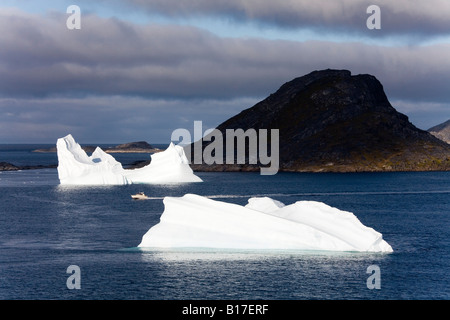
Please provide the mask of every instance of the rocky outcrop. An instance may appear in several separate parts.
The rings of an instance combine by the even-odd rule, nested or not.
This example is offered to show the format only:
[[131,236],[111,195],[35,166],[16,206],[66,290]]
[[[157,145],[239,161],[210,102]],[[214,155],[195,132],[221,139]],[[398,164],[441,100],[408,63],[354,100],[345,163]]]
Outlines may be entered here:
[[149,153],[158,152],[162,150],[155,148],[148,143],[144,141],[140,141],[138,142],[132,142],[118,145],[114,147],[105,149],[105,152],[110,153]]
[[10,163],[4,162],[0,162],[0,171],[15,171],[20,170],[20,168]]
[[13,164],[6,162],[0,162],[0,171],[13,171],[26,170],[45,169],[52,168],[56,168],[56,165],[33,165],[21,166],[17,166]]
[[[382,85],[374,76],[366,74],[353,76],[349,70],[327,70],[314,72],[285,83],[274,93],[252,107],[243,111],[218,126],[224,137],[226,129],[279,129],[279,148],[280,170],[289,171],[307,171],[344,172],[367,171],[405,171],[450,170],[450,146],[427,132],[419,129],[409,122],[408,117],[396,111],[389,102]],[[194,170],[232,171],[241,170],[260,170],[258,165],[193,165]],[[211,142],[202,141],[202,149]]]
[[445,122],[436,126],[433,127],[427,130],[429,132],[436,137],[441,140],[449,144],[450,144],[450,119]]

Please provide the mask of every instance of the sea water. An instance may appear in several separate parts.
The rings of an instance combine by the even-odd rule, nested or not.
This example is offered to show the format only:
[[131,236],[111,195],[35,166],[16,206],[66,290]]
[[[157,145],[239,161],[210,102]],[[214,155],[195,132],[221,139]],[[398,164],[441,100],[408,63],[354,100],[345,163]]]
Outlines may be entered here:
[[[312,299],[450,299],[450,293],[450,227],[450,172],[372,173],[331,174],[327,173],[279,173],[273,176],[262,176],[257,173],[197,173],[205,182],[179,185],[137,185],[90,187],[60,187],[56,169],[40,169],[0,173],[0,299],[260,299],[283,300]],[[287,204],[302,200],[320,201],[342,210],[353,212],[363,224],[380,232],[395,251],[390,254],[357,253],[351,252],[305,252],[296,251],[188,249],[147,250],[143,251],[136,248],[145,232],[158,222],[164,208],[162,200],[165,196],[181,196],[187,193],[194,193],[223,201],[245,205],[250,196],[268,196]],[[32,147],[2,147],[0,161],[21,159],[19,165],[36,164],[46,165],[56,163],[56,154],[38,154],[30,152]],[[68,270],[68,266],[79,266],[79,289],[69,289],[68,280],[72,275]],[[144,191],[151,199],[142,201],[131,200],[130,194]],[[371,286],[375,275],[378,287]],[[134,155],[135,159],[142,160],[143,155]],[[125,155],[125,160],[132,160],[132,155]],[[372,272],[374,266],[378,268],[377,275]]]

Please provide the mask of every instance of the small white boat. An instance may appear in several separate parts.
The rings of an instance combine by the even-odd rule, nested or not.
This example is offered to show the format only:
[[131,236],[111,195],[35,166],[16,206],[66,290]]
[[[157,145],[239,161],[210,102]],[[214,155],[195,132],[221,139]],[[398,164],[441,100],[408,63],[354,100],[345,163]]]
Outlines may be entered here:
[[140,192],[134,195],[131,195],[132,199],[139,200],[149,199],[150,198],[143,193],[145,192]]

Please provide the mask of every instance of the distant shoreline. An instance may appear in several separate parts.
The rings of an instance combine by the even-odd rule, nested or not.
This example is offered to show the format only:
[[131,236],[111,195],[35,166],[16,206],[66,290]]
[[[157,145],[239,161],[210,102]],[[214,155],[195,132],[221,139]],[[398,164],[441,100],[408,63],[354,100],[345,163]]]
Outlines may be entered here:
[[[357,168],[359,169],[324,170],[324,168],[313,168],[302,170],[295,170],[283,168],[279,168],[279,172],[304,173],[338,173],[336,174],[345,173],[384,173],[407,172],[447,172],[450,170],[438,169],[428,169],[418,168],[405,170],[393,169],[383,169],[373,170]],[[230,172],[259,172],[259,167],[255,166],[238,166],[230,165],[227,167],[221,166],[220,168],[213,165],[211,166],[190,164],[190,165],[194,172],[221,172],[225,173]],[[57,168],[58,164],[44,165],[31,165],[19,166],[6,162],[0,162],[0,172],[27,170],[52,169]],[[149,164],[151,160],[138,160],[128,165],[123,165],[125,170],[130,170],[140,168]]]
[[[115,149],[111,148],[111,149],[102,150],[108,153],[155,153],[163,151],[164,150],[158,149],[160,148],[145,149]],[[55,153],[57,152],[56,147],[51,147],[53,148],[43,149],[38,149],[32,150],[32,152],[39,153]],[[95,149],[95,147],[83,147],[81,148],[87,152],[93,152]]]
[[6,162],[0,162],[0,172],[3,171],[12,171],[29,170],[48,169],[58,168],[56,164],[46,165],[33,165],[17,166],[13,164]]
[[[7,162],[0,162],[0,172],[16,171],[27,170],[53,169],[56,169],[58,166],[58,164],[40,165],[26,165],[20,166]],[[138,160],[128,165],[126,165],[122,164],[122,165],[126,170],[130,170],[140,168],[150,163],[150,160]]]
[[[155,153],[163,151],[162,149],[155,147],[151,145],[145,141],[139,141],[137,142],[132,142],[118,145],[110,147],[101,147],[102,150],[107,153]],[[41,153],[56,153],[58,147],[54,146],[50,148],[42,148],[33,150],[32,152]],[[89,153],[93,153],[98,146],[86,145],[81,147],[85,152]]]

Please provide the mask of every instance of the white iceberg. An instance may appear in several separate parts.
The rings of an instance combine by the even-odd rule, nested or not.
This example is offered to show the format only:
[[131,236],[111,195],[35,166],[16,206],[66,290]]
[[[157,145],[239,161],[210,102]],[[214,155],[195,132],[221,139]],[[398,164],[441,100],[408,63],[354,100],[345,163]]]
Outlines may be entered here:
[[152,155],[150,164],[142,168],[130,170],[125,170],[124,176],[135,183],[164,183],[177,182],[181,183],[188,182],[201,182],[202,180],[192,172],[193,171],[189,165],[189,162],[184,152],[184,149],[180,146],[175,146],[172,142],[164,152],[157,153]]
[[65,137],[57,140],[58,173],[60,184],[89,185],[112,184],[127,184],[131,183],[123,174],[124,169],[120,163],[115,160],[112,156],[104,152],[101,148],[97,147],[91,156],[88,156],[78,143],[77,144],[70,134]]
[[300,201],[286,206],[281,202],[268,198],[250,198],[248,205],[242,206],[223,202],[192,194],[187,194],[182,197],[168,197],[164,198],[165,209],[160,218],[160,222],[147,231],[138,247],[143,248],[212,248],[235,249],[279,249],[378,252],[393,252],[391,246],[383,239],[381,234],[373,229],[365,226],[351,213],[334,208],[320,202],[308,201]]
[[201,182],[202,180],[194,174],[185,155],[182,147],[171,144],[165,151],[152,155],[150,164],[140,169],[130,170],[123,169],[122,164],[115,160],[113,156],[104,152],[101,148],[97,147],[90,157],[88,156],[78,143],[77,144],[71,134],[57,140],[58,174],[61,185],[120,185],[136,183],[170,183]]

